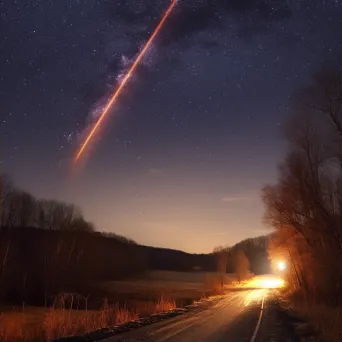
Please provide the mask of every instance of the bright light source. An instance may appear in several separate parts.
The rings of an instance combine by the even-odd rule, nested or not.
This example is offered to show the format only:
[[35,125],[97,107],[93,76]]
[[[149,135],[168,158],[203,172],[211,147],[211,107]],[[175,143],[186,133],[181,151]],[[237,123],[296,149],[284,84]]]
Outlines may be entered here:
[[279,261],[277,264],[277,266],[278,270],[283,271],[286,269],[286,263],[283,261]]

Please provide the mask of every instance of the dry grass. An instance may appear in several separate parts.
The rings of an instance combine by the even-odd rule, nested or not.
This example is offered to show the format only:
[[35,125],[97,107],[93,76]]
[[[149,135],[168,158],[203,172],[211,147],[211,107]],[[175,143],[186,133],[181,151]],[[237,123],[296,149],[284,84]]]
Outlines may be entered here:
[[329,341],[342,341],[342,325],[341,308],[329,307],[324,305],[320,305],[314,304],[309,306],[302,303],[302,305],[293,306],[294,310],[301,316],[307,320],[315,329],[315,330],[319,331],[323,338]]
[[[71,307],[67,307],[66,302],[70,303],[70,295],[59,298],[59,302],[49,309],[35,308],[28,308],[19,312],[12,311],[0,314],[0,342],[8,342],[51,341],[61,337],[81,335],[101,329],[123,324],[135,320],[139,319],[140,310],[131,311],[124,307],[120,307],[116,304],[112,306],[106,299],[100,311],[75,310]],[[172,310],[176,308],[175,301],[162,294],[156,302],[149,302],[141,309],[144,316]]]
[[155,313],[169,311],[176,309],[176,302],[173,300],[168,298],[163,295],[161,295],[155,306]]
[[110,305],[106,300],[103,306],[98,312],[84,312],[75,319],[72,316],[72,310],[68,309],[61,309],[57,310],[53,308],[45,315],[44,326],[44,331],[46,339],[50,341],[59,337],[80,335],[101,329],[114,326],[138,319],[138,312],[131,312],[124,308],[120,308],[116,305]]
[[321,305],[320,306],[316,305],[316,306],[308,311],[308,315],[310,315],[311,319],[317,327],[328,340],[338,341],[342,341],[342,325],[341,312],[341,308],[334,308]]
[[0,316],[0,341],[8,342],[17,341],[23,341],[28,338],[31,338],[29,331],[25,332],[28,335],[25,337],[24,332],[24,328],[25,324],[23,315],[19,313],[13,313],[10,315],[6,315],[2,313]]
[[333,307],[321,304],[317,304],[313,303],[309,304],[305,301],[303,294],[296,292],[292,292],[285,289],[279,291],[282,295],[287,301],[290,308],[299,316],[305,319],[316,331],[320,333],[321,337],[326,340],[335,342],[342,341],[342,307]]
[[[39,341],[51,341],[57,338],[71,336],[81,335],[104,328],[111,327],[135,320],[139,317],[138,312],[133,312],[129,311],[125,308],[121,308],[117,305],[111,305],[106,300],[99,311],[75,310],[66,307],[64,301],[60,306],[55,305],[51,308],[42,310],[34,308],[28,308],[20,312],[8,312],[0,314],[0,342],[6,342]],[[40,312],[39,316],[36,311]]]

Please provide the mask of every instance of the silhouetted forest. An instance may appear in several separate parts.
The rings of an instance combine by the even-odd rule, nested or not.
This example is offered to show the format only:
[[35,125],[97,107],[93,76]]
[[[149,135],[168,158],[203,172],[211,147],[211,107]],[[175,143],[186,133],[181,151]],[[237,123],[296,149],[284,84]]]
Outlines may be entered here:
[[[217,271],[217,259],[215,254],[191,254],[175,250],[142,246],[127,238],[114,234],[97,232],[92,224],[85,220],[80,209],[73,205],[51,200],[38,200],[28,193],[18,189],[6,175],[1,175],[0,238],[0,300],[4,303],[21,303],[45,305],[49,305],[56,294],[63,292],[74,292],[86,294],[90,286],[100,281],[115,280],[138,275],[146,270],[195,271]],[[256,238],[239,243],[238,248],[242,248],[250,260],[252,271],[258,273],[267,262],[266,247],[266,237]],[[221,272],[233,272],[234,268],[232,264],[226,261]]]
[[244,252],[249,261],[249,267],[250,271],[254,274],[266,274],[271,272],[271,270],[268,255],[268,248],[269,236],[258,236],[260,237],[246,239],[238,243],[231,248],[233,254],[240,250]]
[[263,197],[266,209],[266,218],[276,231],[271,241],[269,251],[271,259],[275,262],[280,259],[285,259],[289,267],[287,273],[289,284],[293,291],[303,296],[308,304],[323,304],[333,306],[342,305],[342,116],[342,74],[340,66],[334,67],[329,66],[318,70],[312,77],[309,84],[295,93],[293,97],[292,115],[285,128],[285,135],[288,145],[287,153],[279,169],[278,183],[265,187]]
[[146,258],[147,263],[146,266],[149,269],[162,270],[187,272],[196,270],[207,271],[215,271],[216,267],[216,263],[215,259],[212,254],[191,254],[181,251],[163,248],[159,248],[146,246],[139,246]]

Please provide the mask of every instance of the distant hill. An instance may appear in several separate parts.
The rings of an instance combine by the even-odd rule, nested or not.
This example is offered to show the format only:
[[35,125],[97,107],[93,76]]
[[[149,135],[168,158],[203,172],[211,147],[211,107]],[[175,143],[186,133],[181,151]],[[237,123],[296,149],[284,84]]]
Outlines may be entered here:
[[[193,271],[197,270],[208,271],[216,271],[217,267],[216,257],[213,253],[205,254],[192,254],[177,250],[145,246],[140,246],[146,259],[147,263],[146,265],[148,269],[155,270],[184,271]],[[255,274],[262,274],[270,272],[270,264],[268,259],[267,248],[269,235],[246,239],[229,248],[230,254],[239,249],[244,251],[250,262],[251,272]],[[233,266],[231,260],[228,260],[227,269],[228,274],[233,272]]]
[[145,246],[140,246],[141,249],[146,258],[147,262],[147,268],[153,270],[157,270],[180,271],[186,272],[198,270],[205,271],[216,271],[216,262],[215,258],[213,254],[192,254],[177,250]]

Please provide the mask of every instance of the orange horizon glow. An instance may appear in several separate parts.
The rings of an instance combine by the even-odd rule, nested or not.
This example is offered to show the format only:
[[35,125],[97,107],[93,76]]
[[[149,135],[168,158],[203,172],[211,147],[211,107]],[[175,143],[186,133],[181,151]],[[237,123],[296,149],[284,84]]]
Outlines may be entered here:
[[103,120],[108,113],[109,110],[117,98],[131,76],[156,36],[162,27],[176,4],[178,0],[172,0],[172,2],[154,31],[143,48],[139,53],[137,57],[132,65],[125,75],[122,81],[117,89],[114,93],[104,109],[102,113],[96,122],[85,140],[79,149],[77,153],[74,161],[77,162],[80,158]]

